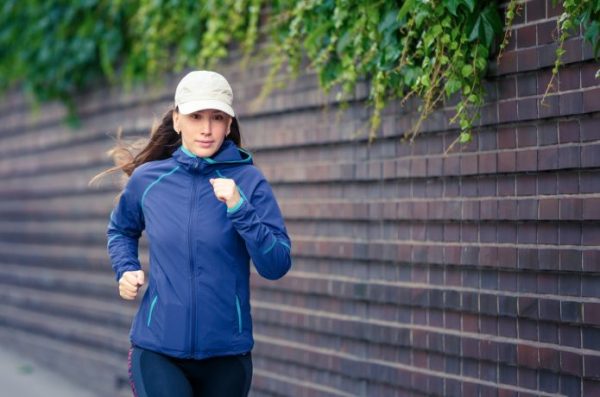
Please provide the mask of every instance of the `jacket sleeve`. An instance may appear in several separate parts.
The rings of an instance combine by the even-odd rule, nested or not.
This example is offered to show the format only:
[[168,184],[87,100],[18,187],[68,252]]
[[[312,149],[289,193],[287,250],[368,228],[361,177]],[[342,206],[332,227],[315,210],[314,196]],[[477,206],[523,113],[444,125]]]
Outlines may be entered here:
[[283,218],[269,183],[262,178],[250,198],[244,196],[240,190],[241,200],[235,207],[227,210],[227,215],[232,222],[235,228],[244,240],[248,251],[258,272],[262,277],[273,280],[283,277],[291,267],[291,242],[284,224]]
[[122,274],[127,271],[140,270],[141,266],[138,256],[138,247],[139,239],[144,229],[144,219],[140,202],[133,186],[133,176],[128,182],[119,199],[117,204],[111,213],[107,231],[107,248],[111,263],[116,276],[117,281],[121,278]]

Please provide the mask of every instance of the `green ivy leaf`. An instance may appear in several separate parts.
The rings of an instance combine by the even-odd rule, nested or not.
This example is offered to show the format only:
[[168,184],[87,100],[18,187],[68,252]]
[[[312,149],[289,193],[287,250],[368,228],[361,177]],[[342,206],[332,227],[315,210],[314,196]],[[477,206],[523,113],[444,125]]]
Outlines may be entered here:
[[392,31],[397,30],[400,26],[400,22],[397,18],[400,10],[393,8],[386,13],[385,16],[381,22],[378,27],[379,32],[383,33],[387,31]]
[[475,0],[445,0],[444,5],[445,3],[445,7],[449,10],[452,15],[457,16],[459,6],[462,5],[466,6],[467,9],[471,12],[473,12],[475,8]]
[[470,42],[478,39],[488,47],[492,45],[495,35],[502,33],[503,27],[495,3],[492,3],[487,5],[477,18],[470,32],[469,37]]
[[397,20],[400,21],[404,20],[406,17],[410,12],[410,11],[414,9],[417,2],[417,0],[405,0],[397,15]]
[[472,135],[468,132],[461,132],[459,136],[459,141],[461,144],[465,144],[470,142],[472,139]]
[[336,47],[336,51],[339,56],[343,56],[345,52],[346,47],[351,43],[352,38],[351,31],[347,29],[338,41]]
[[454,79],[456,78],[451,78],[446,82],[445,89],[446,96],[448,97],[450,96],[459,90],[460,90],[462,84],[461,84],[460,80]]
[[404,84],[408,87],[414,86],[421,72],[420,68],[414,67],[407,67],[403,69],[403,73],[402,73],[404,81]]
[[473,67],[470,65],[464,65],[461,70],[461,72],[462,76],[466,78],[471,76],[473,72]]

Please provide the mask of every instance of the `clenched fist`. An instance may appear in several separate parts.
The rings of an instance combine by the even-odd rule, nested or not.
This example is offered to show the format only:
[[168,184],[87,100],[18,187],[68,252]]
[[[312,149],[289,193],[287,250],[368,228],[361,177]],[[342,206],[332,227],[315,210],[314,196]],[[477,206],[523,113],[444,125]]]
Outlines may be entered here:
[[226,204],[228,208],[232,208],[238,203],[241,198],[235,182],[233,179],[223,178],[211,178],[210,182],[214,190],[215,195],[218,199]]
[[137,271],[128,271],[123,274],[119,281],[119,290],[120,296],[124,299],[129,300],[133,300],[137,295],[139,288],[144,284],[145,280],[145,276],[143,270],[139,270]]

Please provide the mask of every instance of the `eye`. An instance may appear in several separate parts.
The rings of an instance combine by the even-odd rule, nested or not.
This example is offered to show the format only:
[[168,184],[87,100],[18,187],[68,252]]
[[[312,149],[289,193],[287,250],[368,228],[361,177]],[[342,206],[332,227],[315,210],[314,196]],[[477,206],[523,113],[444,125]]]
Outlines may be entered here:
[[225,120],[225,116],[223,114],[219,113],[213,115],[213,119],[217,121],[223,121]]
[[197,113],[193,113],[189,116],[193,119],[197,119],[201,116]]

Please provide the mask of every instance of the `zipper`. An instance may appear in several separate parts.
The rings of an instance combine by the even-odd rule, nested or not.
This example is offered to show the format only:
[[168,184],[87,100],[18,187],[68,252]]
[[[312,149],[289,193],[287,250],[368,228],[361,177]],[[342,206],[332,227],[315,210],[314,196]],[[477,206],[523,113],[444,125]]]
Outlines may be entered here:
[[238,333],[242,334],[242,323],[241,310],[239,298],[237,294],[235,294],[236,308],[237,312],[238,324]]
[[157,296],[156,294],[151,303],[147,320],[147,326],[149,327],[150,325],[153,311],[157,302],[158,294]]
[[[196,201],[197,176],[194,172],[192,176],[192,196],[188,224],[188,244],[190,260],[190,272],[191,294],[191,325],[190,323],[191,330],[190,337],[191,357],[195,357],[195,345],[196,339],[195,335],[196,331],[196,308],[195,273],[195,265],[192,238],[192,231],[194,212]],[[198,169],[199,164],[197,158],[194,167],[194,171]]]

